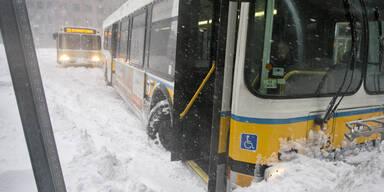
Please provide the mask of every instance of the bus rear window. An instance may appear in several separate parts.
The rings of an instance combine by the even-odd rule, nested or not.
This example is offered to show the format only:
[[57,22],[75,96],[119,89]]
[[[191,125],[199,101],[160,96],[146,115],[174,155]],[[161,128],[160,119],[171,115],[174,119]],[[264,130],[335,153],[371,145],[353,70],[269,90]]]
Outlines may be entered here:
[[59,34],[59,48],[62,49],[80,49],[80,35],[78,34]]

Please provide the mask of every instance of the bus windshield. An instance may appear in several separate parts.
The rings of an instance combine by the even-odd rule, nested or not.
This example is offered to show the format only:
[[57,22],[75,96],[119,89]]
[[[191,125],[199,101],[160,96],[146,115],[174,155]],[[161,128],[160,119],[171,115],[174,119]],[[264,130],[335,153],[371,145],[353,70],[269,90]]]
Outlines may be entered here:
[[92,35],[81,35],[81,49],[86,50],[100,50],[101,46],[101,41],[100,36]]
[[346,3],[342,0],[327,0],[323,1],[313,0],[302,1],[298,0],[289,0],[275,1],[274,5],[267,5],[274,1],[261,0],[251,7],[249,31],[247,41],[247,49],[245,71],[245,78],[248,88],[254,93],[261,96],[289,98],[321,96],[329,96],[339,93],[353,93],[359,88],[362,78],[362,46],[364,42],[363,33],[363,19],[362,8],[358,0],[353,0]]
[[100,50],[101,48],[101,41],[100,36],[96,35],[73,34],[71,34],[67,33],[69,34],[60,34],[59,37],[59,48],[62,49],[67,49],[80,50],[78,49],[85,50]]
[[78,34],[59,34],[59,48],[62,49],[80,49],[80,35]]

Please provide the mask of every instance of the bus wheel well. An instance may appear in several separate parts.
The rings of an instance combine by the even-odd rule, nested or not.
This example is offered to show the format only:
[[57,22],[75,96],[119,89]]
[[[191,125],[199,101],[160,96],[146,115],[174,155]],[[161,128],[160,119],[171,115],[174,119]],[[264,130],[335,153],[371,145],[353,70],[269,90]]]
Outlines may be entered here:
[[168,100],[168,99],[164,93],[163,92],[165,91],[161,90],[161,88],[158,88],[157,90],[156,88],[151,99],[150,109],[151,109],[159,102],[164,100]]

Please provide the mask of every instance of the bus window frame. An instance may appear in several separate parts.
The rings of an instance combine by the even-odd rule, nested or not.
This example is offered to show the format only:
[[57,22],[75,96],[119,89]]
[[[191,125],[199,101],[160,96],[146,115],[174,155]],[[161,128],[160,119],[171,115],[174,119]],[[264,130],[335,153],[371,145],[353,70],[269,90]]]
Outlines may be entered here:
[[[130,51],[128,52],[129,58],[129,65],[135,67],[135,68],[144,69],[145,63],[145,56],[146,44],[147,38],[146,40],[147,20],[147,6],[145,6],[137,10],[128,16],[130,19],[129,39],[128,49]],[[142,64],[140,65],[136,65],[132,64],[131,59],[132,54],[131,53],[131,47],[133,31],[133,24],[134,18],[142,14],[145,14],[144,25],[144,36],[143,49],[142,60]]]
[[146,12],[146,23],[145,27],[146,27],[145,37],[145,41],[144,58],[144,69],[148,70],[149,68],[149,57],[150,53],[149,52],[151,37],[152,19],[152,15],[153,7],[158,1],[154,2],[156,3],[152,3],[146,6],[147,7]]
[[[248,83],[247,78],[246,71],[245,69],[247,65],[249,66],[250,61],[246,58],[253,53],[249,48],[249,44],[251,43],[248,39],[249,34],[251,34],[252,30],[251,26],[252,24],[252,19],[254,13],[253,11],[255,4],[255,0],[250,1],[249,15],[247,32],[246,50],[244,62],[243,76],[243,80],[247,90],[255,96],[262,99],[272,99],[276,100],[295,99],[304,99],[319,98],[332,97],[336,95],[337,93],[314,94],[292,95],[284,96],[286,95],[275,95],[261,94]],[[366,31],[363,31],[361,35],[361,47],[360,51],[363,55],[361,58],[362,62],[360,67],[361,71],[360,80],[355,90],[351,90],[350,92],[341,92],[340,94],[345,96],[349,96],[354,95],[358,92],[363,84],[364,79],[365,81],[368,52],[369,43],[367,39],[368,36]],[[362,18],[363,28],[364,30],[366,23],[365,18]],[[363,15],[365,10],[361,4],[362,8],[361,13]],[[266,4],[265,13],[267,10],[267,4],[269,0],[266,0]],[[265,51],[265,46],[263,44],[263,55]],[[267,21],[265,21],[265,26],[267,26]],[[354,66],[358,63],[356,60]],[[264,37],[266,31],[264,29]],[[355,72],[358,71],[355,67]]]

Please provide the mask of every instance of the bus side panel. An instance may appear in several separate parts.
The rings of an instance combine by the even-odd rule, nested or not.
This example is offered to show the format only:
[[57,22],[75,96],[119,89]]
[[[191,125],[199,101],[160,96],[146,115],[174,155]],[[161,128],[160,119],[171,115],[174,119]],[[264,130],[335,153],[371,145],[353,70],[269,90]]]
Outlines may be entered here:
[[116,73],[115,80],[114,84],[117,89],[124,99],[132,104],[140,111],[141,111],[143,106],[144,88],[145,81],[144,80],[144,72],[136,69],[135,68],[128,65],[128,64],[117,61],[116,64]]
[[[367,119],[375,117],[382,116],[384,108],[380,107],[375,107],[373,108],[362,108],[360,109],[356,112],[356,110],[339,110],[337,114],[336,113],[335,124],[335,131],[333,143],[333,148],[339,148],[353,145],[354,144],[359,144],[363,143],[367,141],[374,140],[381,137],[382,136],[378,133],[372,135],[368,137],[362,137],[356,138],[354,143],[350,142],[349,140],[345,138],[345,133],[349,133],[350,131],[345,124],[352,121],[361,120]],[[351,115],[355,113],[361,113],[362,114]],[[378,124],[372,124],[374,126]]]
[[133,77],[132,79],[133,83],[132,89],[132,93],[130,97],[130,100],[135,104],[137,108],[141,110],[143,105],[144,89],[145,81],[144,76],[144,71],[142,71],[138,69],[133,69]]

